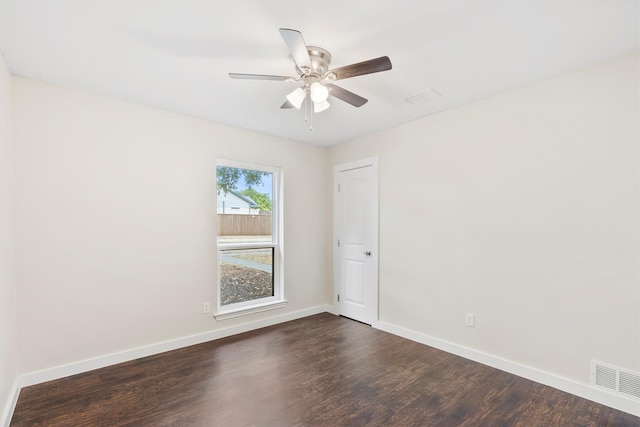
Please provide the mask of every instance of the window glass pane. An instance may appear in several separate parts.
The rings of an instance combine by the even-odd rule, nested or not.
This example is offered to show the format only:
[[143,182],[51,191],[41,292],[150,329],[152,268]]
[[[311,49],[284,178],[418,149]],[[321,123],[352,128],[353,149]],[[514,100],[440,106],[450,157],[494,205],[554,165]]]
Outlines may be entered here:
[[250,249],[226,249],[220,251],[220,302],[221,306],[274,296],[273,265],[273,247],[268,248]]
[[266,304],[281,301],[283,297],[279,241],[280,241],[278,223],[279,213],[277,209],[280,198],[277,192],[280,168],[241,161],[219,159],[216,170],[217,182],[217,230],[219,274],[218,279],[218,314],[224,315],[233,312],[252,309],[253,304]]
[[273,173],[251,169],[236,168],[225,166],[217,166],[217,199],[218,243],[267,242],[273,242],[273,226],[272,206],[273,196]]

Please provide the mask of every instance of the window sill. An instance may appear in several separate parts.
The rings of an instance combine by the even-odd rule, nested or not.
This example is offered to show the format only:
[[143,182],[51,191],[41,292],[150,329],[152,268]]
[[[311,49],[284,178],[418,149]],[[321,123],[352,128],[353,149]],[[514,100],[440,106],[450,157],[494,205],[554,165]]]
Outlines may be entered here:
[[224,320],[247,315],[264,311],[276,309],[285,307],[287,303],[287,300],[280,300],[259,304],[227,310],[222,310],[214,314],[214,317],[217,321]]

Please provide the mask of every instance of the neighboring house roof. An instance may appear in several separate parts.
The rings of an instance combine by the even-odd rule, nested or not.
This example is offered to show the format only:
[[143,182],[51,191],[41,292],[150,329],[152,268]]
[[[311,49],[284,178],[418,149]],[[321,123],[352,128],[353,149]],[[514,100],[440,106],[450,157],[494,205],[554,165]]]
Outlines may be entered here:
[[230,191],[228,192],[234,195],[243,200],[249,204],[251,208],[257,208],[259,207],[257,203],[254,200],[247,196],[241,194],[235,191]]

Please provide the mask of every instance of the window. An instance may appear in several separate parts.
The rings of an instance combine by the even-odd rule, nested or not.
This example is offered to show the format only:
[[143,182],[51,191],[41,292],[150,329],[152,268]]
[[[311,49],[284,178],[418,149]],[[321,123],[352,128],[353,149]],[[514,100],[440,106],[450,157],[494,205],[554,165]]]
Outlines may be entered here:
[[286,304],[283,294],[282,277],[282,254],[280,217],[280,177],[279,168],[251,163],[226,160],[218,160],[216,171],[217,189],[217,201],[218,291],[216,319],[220,320],[259,311],[282,307]]

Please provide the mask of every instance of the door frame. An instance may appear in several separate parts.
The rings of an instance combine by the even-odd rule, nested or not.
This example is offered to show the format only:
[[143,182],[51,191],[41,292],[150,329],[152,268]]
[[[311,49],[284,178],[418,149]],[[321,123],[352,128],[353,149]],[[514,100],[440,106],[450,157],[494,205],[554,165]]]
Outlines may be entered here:
[[372,304],[375,308],[375,315],[372,323],[372,327],[379,319],[379,165],[379,160],[378,156],[374,156],[333,166],[333,172],[332,197],[333,233],[332,243],[333,275],[333,288],[332,303],[334,314],[338,315],[342,314],[338,298],[340,283],[340,265],[339,252],[337,247],[338,241],[338,212],[336,211],[338,194],[338,173],[372,166],[373,176],[372,186],[375,188],[372,194],[372,203],[374,206],[374,213],[372,234],[371,238],[372,244],[371,251],[372,253],[370,261],[375,264],[372,270],[374,275],[373,280],[375,284],[375,291],[372,296]]

